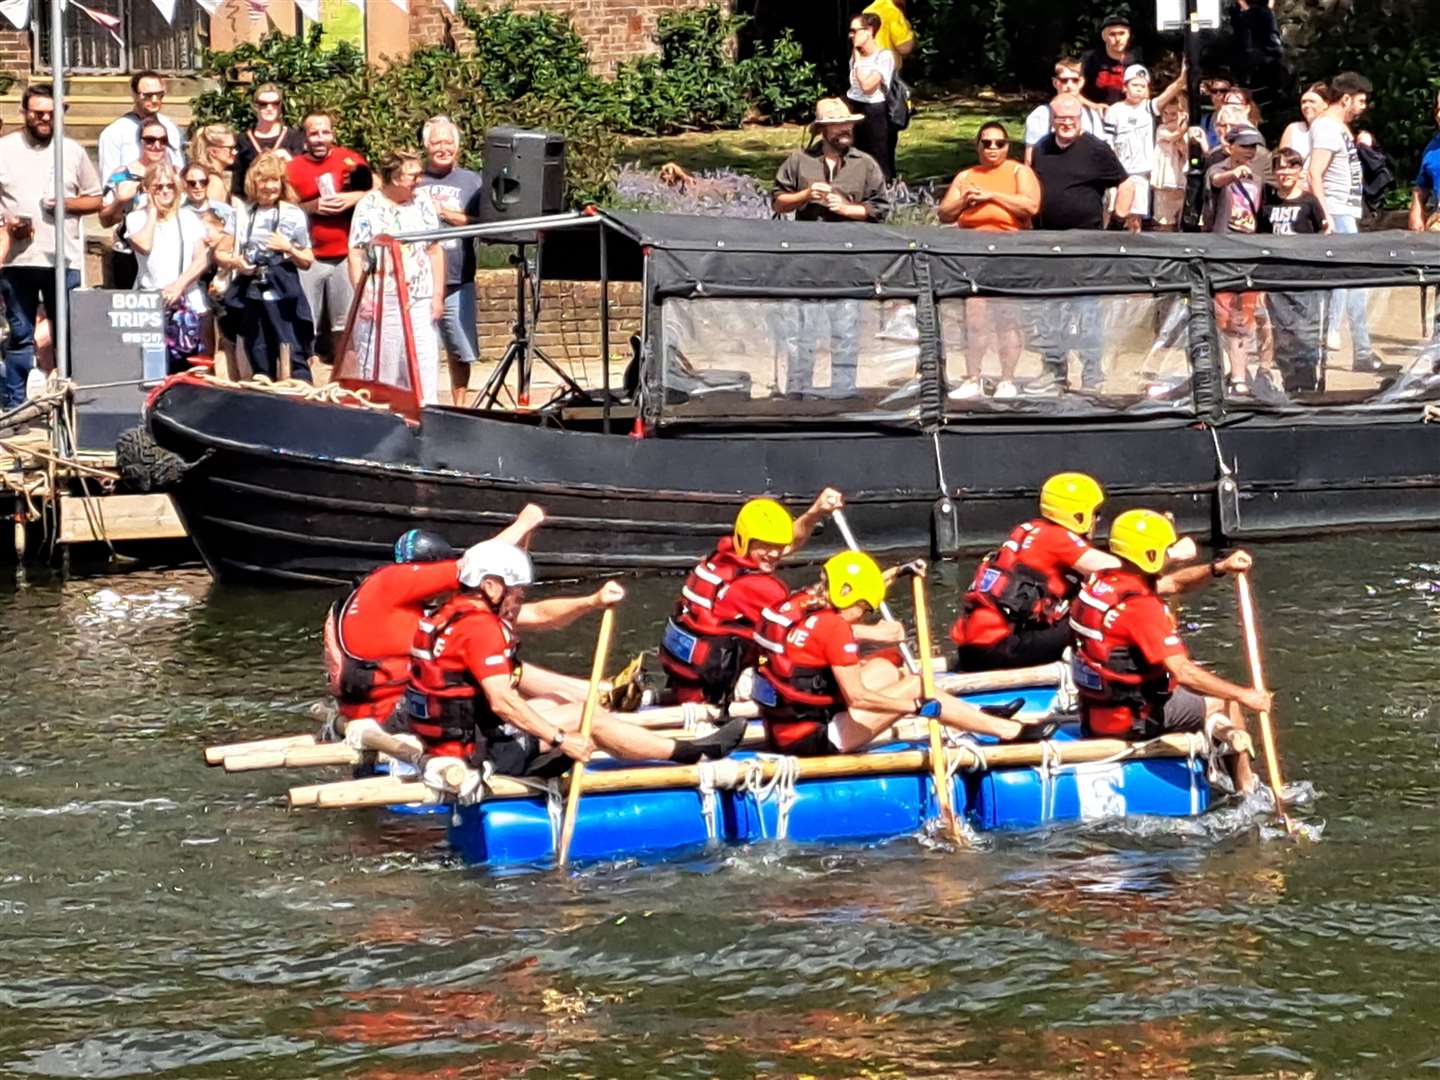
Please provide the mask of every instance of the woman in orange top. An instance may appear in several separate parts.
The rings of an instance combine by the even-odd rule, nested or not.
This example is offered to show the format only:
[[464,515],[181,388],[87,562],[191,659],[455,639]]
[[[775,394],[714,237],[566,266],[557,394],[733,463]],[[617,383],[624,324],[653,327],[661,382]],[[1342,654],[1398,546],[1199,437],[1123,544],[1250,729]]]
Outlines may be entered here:
[[[1009,137],[1003,125],[991,120],[980,127],[976,139],[978,165],[958,172],[937,209],[941,222],[979,231],[1009,232],[1030,229],[1041,202],[1041,184],[1031,168],[1009,158]],[[983,396],[985,385],[981,375],[982,359],[993,345],[1002,369],[993,394],[998,400],[1018,396],[1014,377],[1023,346],[1019,323],[989,301],[973,298],[966,303],[966,378],[951,394],[952,398],[965,399]]]

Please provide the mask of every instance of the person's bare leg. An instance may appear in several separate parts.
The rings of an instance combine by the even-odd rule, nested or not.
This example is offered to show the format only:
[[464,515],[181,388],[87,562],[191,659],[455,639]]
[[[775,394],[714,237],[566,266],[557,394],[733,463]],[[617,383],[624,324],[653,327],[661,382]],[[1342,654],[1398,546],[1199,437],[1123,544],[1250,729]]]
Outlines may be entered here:
[[984,314],[983,303],[972,300],[966,306],[965,337],[965,370],[967,379],[977,379],[981,377],[984,357],[988,346],[988,324]]
[[1002,327],[996,326],[997,351],[1001,368],[1001,380],[1006,381],[1013,381],[1023,350],[1023,340],[1019,328],[1014,326]]
[[1249,794],[1257,788],[1257,781],[1253,767],[1253,741],[1250,736],[1245,715],[1238,704],[1206,696],[1206,718],[1218,715],[1225,717],[1223,721],[1214,727],[1213,738],[1222,742],[1233,750],[1230,769],[1237,790],[1243,794]]
[[560,701],[581,705],[585,700],[588,690],[588,680],[561,674],[535,665],[523,664],[519,689],[526,698],[547,697]]

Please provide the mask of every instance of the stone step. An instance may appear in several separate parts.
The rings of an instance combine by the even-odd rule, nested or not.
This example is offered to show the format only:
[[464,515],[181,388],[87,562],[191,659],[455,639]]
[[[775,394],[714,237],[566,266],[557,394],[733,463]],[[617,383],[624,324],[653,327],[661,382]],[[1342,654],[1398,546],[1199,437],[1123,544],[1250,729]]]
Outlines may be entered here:
[[[70,76],[66,84],[67,113],[66,118],[67,137],[76,139],[91,150],[95,148],[100,132],[111,122],[129,110],[131,99],[128,76]],[[167,94],[163,112],[185,132],[193,118],[191,103],[208,85],[207,80],[185,77],[167,77]],[[23,85],[17,83],[8,94],[0,95],[0,114],[8,119],[19,114]],[[29,81],[43,81],[49,77],[44,73],[32,75]]]

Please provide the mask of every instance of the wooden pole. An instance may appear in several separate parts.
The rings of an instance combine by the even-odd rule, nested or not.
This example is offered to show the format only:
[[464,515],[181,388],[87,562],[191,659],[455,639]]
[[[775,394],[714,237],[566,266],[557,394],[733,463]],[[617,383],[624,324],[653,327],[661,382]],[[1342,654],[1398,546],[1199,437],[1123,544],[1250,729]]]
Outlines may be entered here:
[[[589,740],[594,712],[597,706],[599,690],[614,628],[614,607],[606,607],[603,613],[593,659],[589,683],[580,721],[579,736],[582,744]],[[585,764],[577,760],[572,766],[565,810],[556,853],[557,866],[563,867],[567,865],[584,780]]]
[[[837,509],[832,512],[831,516],[840,532],[849,550],[857,552],[861,551],[854,534],[849,527],[847,519],[842,509]],[[907,642],[903,641],[899,644],[899,650],[908,668],[913,672],[918,671],[916,657],[911,651]],[[883,600],[879,606],[880,616],[888,621],[895,621],[887,604]]]
[[[1252,680],[1255,689],[1265,692],[1265,683],[1254,604],[1247,574],[1242,571],[1236,575],[1237,594]],[[1283,786],[1272,722],[1269,712],[1261,711],[1259,717],[1269,783],[1278,814],[1289,833],[1293,834],[1297,827],[1286,811],[1283,795]]]
[[[365,808],[399,804],[441,804],[446,797],[413,778],[375,777],[365,779],[290,788],[290,807]],[[1186,757],[1201,751],[1197,735],[1174,734],[1137,744],[1117,739],[1091,739],[1049,743],[1049,763],[1055,766],[1109,760],[1124,756],[1129,760]],[[919,773],[932,767],[928,748],[797,759],[799,781]],[[699,788],[702,776],[701,766],[666,765],[590,770],[584,788],[592,794]],[[939,768],[948,773],[947,758],[962,768],[1036,767],[1044,763],[1045,749],[1038,743],[1001,743],[977,750],[966,746],[947,748]],[[727,758],[706,767],[718,789],[736,788],[752,761]],[[535,789],[501,775],[486,781],[486,800],[539,798]],[[772,758],[758,760],[762,783],[772,778],[778,765]]]
[[251,751],[227,755],[222,762],[227,774],[286,768],[300,768],[351,765],[360,764],[363,754],[344,743],[322,743]]
[[314,735],[290,735],[207,747],[204,752],[205,763],[209,766],[221,766],[229,755],[316,745]]
[[[942,826],[948,829],[957,843],[964,843],[964,837],[954,813],[952,795],[939,717],[930,717],[929,722],[929,759]],[[932,645],[928,613],[928,603],[924,578],[917,574],[912,578],[919,667],[923,695],[929,702],[937,697],[932,661]]]

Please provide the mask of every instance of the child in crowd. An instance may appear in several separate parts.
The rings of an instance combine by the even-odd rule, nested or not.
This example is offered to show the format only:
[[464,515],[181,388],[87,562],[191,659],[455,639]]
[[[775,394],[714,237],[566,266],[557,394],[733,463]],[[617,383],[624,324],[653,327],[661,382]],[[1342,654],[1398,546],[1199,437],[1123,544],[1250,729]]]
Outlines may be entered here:
[[[1269,320],[1264,311],[1264,298],[1258,291],[1217,293],[1215,297],[1216,321],[1222,337],[1230,392],[1237,397],[1250,395],[1249,375],[1253,365],[1256,369],[1256,393],[1263,398],[1283,396],[1281,382],[1275,370]],[[1212,231],[1224,234],[1253,235],[1259,231],[1264,195],[1263,181],[1254,164],[1264,140],[1258,130],[1245,124],[1231,128],[1226,134],[1227,157],[1210,168],[1206,180],[1214,195]]]
[[[1273,322],[1273,338],[1276,363],[1282,374],[1283,388],[1289,394],[1319,389],[1323,360],[1323,336],[1321,332],[1322,294],[1315,292],[1270,292],[1268,306]],[[1332,232],[1323,203],[1307,189],[1303,168],[1304,159],[1296,149],[1282,147],[1273,155],[1274,186],[1266,189],[1259,224],[1259,232],[1288,236]]]
[[1202,128],[1189,126],[1189,118],[1181,99],[1177,97],[1165,103],[1160,112],[1160,123],[1157,129],[1151,178],[1153,223],[1157,231],[1179,231],[1183,217],[1189,163],[1193,155],[1190,142],[1200,142],[1203,151],[1205,137]]
[[1129,190],[1122,190],[1115,208],[1116,216],[1131,232],[1138,232],[1151,213],[1150,189],[1155,158],[1156,122],[1165,106],[1180,96],[1185,84],[1186,69],[1183,64],[1179,75],[1159,96],[1152,99],[1150,72],[1142,65],[1132,64],[1125,71],[1125,98],[1107,109],[1104,124],[1105,136],[1134,183]]

